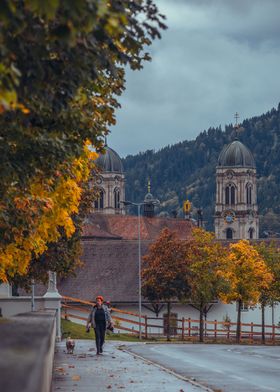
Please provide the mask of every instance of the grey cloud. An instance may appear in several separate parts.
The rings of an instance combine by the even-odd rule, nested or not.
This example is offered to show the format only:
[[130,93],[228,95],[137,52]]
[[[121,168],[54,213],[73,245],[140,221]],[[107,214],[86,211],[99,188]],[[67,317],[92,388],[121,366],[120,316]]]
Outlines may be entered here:
[[269,0],[264,2],[258,1],[174,1],[160,0],[159,7],[167,16],[168,31],[164,32],[162,40],[155,42],[151,49],[153,60],[141,72],[127,72],[127,89],[121,100],[122,108],[117,114],[118,125],[112,129],[112,134],[109,139],[112,146],[122,155],[150,149],[158,149],[168,144],[195,137],[199,132],[212,126],[217,126],[232,122],[234,112],[238,111],[242,118],[260,114],[278,104],[280,87],[278,72],[280,59],[278,18],[280,7],[280,2]]

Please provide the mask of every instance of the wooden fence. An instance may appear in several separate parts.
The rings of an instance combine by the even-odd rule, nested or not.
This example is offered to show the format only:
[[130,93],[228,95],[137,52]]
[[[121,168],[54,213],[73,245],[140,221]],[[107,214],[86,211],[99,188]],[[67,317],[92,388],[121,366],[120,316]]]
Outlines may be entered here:
[[[141,335],[146,339],[156,338],[162,338],[166,337],[166,319],[159,317],[151,317],[144,315],[141,316],[141,322],[139,322],[139,314],[122,310],[115,308],[111,308],[112,317],[115,323],[115,329],[119,331],[139,336],[139,327],[141,326]],[[237,323],[233,322],[228,322],[213,320],[214,321],[204,320],[204,339],[207,341],[230,341],[235,342],[236,336],[236,331]],[[199,339],[199,319],[183,318],[170,318],[170,328],[172,338],[183,341],[186,340],[194,341]],[[75,319],[86,322],[90,309],[94,304],[93,302],[85,301],[75,298],[62,296],[62,317],[69,319]],[[262,338],[262,325],[253,323],[241,323],[241,336],[240,341],[251,343],[260,342]],[[280,326],[276,325],[265,325],[265,340],[267,343],[280,344]]]

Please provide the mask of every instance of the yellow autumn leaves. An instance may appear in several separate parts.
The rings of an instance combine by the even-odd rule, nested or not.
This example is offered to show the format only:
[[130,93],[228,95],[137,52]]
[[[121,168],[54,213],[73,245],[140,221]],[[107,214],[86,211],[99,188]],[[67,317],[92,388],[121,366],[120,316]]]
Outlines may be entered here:
[[180,241],[175,232],[171,232],[166,227],[150,247],[147,255],[143,257],[144,263],[142,273],[142,279],[143,295],[152,302],[169,301],[176,299],[184,303],[191,303],[199,312],[200,316],[199,338],[202,343],[204,336],[204,318],[216,299],[226,303],[238,302],[237,329],[237,342],[240,338],[241,304],[252,305],[259,303],[265,306],[268,302],[278,301],[280,297],[280,285],[276,284],[280,274],[279,264],[280,254],[279,249],[271,245],[261,244],[252,245],[246,240],[241,240],[237,243],[225,244],[216,240],[214,234],[199,228],[193,228],[191,237]]
[[267,289],[273,280],[273,275],[270,271],[265,261],[254,247],[246,240],[240,240],[240,241],[229,246],[229,252],[227,256],[226,264],[227,268],[224,269],[223,274],[224,278],[230,283],[230,290],[226,293],[220,293],[220,298],[225,302],[239,301],[239,300],[248,304],[256,304],[259,300],[263,289]]
[[[190,300],[203,310],[206,305],[215,299],[219,299],[227,303],[235,301],[241,301],[252,305],[258,302],[262,294],[272,283],[275,278],[272,271],[266,261],[260,254],[255,247],[246,240],[241,240],[228,246],[216,240],[214,234],[195,227],[192,232],[192,238],[180,241],[175,234],[165,228],[156,241],[151,246],[148,253],[144,258],[143,279],[143,286],[148,297],[152,292],[155,299],[164,299],[174,297]],[[185,286],[189,287],[188,297],[186,297],[187,290]]]
[[78,212],[78,208],[82,192],[81,181],[87,181],[90,174],[90,162],[98,156],[90,151],[86,142],[82,156],[78,159],[74,159],[71,164],[67,163],[67,170],[61,165],[61,171],[56,172],[56,179],[51,179],[47,180],[39,176],[34,176],[29,187],[23,195],[16,194],[13,201],[17,211],[24,218],[24,225],[17,225],[13,227],[13,241],[0,248],[0,280],[7,281],[7,273],[11,276],[16,273],[20,274],[24,274],[27,270],[32,255],[37,256],[41,255],[47,248],[47,243],[52,242],[56,242],[60,237],[60,228],[63,228],[69,238],[75,230],[71,215]]

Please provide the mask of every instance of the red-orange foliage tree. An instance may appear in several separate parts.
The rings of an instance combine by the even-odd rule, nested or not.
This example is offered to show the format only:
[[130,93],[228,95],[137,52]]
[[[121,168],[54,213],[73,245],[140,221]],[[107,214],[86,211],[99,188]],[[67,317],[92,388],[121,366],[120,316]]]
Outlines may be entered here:
[[189,295],[188,268],[185,256],[185,243],[177,237],[175,233],[166,228],[164,228],[157,239],[150,247],[147,255],[143,256],[144,264],[142,272],[143,291],[143,295],[152,302],[158,302],[163,301],[167,303],[168,310],[167,321],[167,339],[170,340],[170,318],[171,304],[172,300],[182,299]]

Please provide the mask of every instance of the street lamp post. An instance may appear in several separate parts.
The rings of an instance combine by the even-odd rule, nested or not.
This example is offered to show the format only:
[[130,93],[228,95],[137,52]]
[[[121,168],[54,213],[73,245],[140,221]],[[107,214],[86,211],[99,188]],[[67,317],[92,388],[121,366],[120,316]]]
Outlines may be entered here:
[[31,281],[31,290],[32,288],[31,295],[31,311],[34,312],[35,310],[35,281],[33,278]]
[[139,296],[138,294],[139,314],[139,340],[143,339],[142,338],[142,330],[141,326],[142,318],[142,292],[141,271],[141,235],[140,226],[141,222],[140,218],[141,206],[145,204],[143,203],[136,203],[128,201],[122,201],[120,202],[126,206],[130,205],[137,206],[137,211],[138,231],[138,290]]
[[142,292],[141,267],[141,240],[140,223],[141,225],[140,217],[141,205],[143,205],[139,203],[137,206],[138,222],[138,277],[139,297],[139,340],[143,339],[142,338],[142,330],[141,326],[142,316]]
[[[141,206],[142,206],[148,203],[145,202],[137,203],[129,201],[123,201],[119,202],[121,203],[125,206],[127,206],[132,205],[137,207],[137,211],[138,233],[138,288],[139,296],[138,294],[139,314],[139,340],[143,339],[142,338],[142,330],[141,326],[142,320],[142,289],[141,272],[142,274],[141,267],[141,232],[140,228],[141,222],[140,218],[141,216],[140,211],[141,213]],[[160,201],[156,200],[153,200],[152,203],[154,205],[158,205]]]

